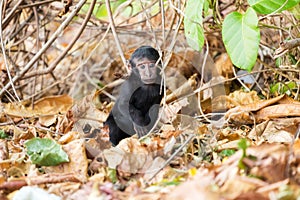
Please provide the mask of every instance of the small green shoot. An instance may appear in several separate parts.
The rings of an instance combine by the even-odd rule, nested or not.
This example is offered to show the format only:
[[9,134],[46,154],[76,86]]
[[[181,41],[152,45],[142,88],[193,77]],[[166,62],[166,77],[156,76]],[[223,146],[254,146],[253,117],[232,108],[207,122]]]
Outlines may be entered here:
[[238,143],[238,148],[242,150],[243,152],[242,156],[239,161],[239,164],[238,165],[240,169],[246,169],[246,167],[243,162],[243,157],[244,159],[247,155],[246,154],[246,150],[249,146],[249,144],[247,140],[243,138],[244,139],[240,139],[240,141]]
[[0,139],[5,139],[9,137],[9,135],[5,133],[5,131],[4,130],[0,130]]

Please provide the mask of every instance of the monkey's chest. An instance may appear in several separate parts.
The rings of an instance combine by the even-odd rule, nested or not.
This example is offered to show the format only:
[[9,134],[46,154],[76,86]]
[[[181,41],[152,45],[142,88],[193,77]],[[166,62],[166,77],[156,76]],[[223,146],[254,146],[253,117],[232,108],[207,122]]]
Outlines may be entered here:
[[130,100],[130,104],[144,113],[147,113],[152,106],[160,103],[162,96],[161,94],[160,96],[160,87],[158,86],[159,87],[142,88],[137,89],[133,94],[131,99]]

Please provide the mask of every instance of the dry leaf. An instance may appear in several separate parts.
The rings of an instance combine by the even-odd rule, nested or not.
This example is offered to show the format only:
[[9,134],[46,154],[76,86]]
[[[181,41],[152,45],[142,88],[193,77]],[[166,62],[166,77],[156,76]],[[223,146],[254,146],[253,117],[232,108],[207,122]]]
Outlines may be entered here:
[[57,166],[47,167],[44,168],[46,173],[74,173],[80,180],[84,181],[87,179],[88,161],[86,155],[84,141],[83,139],[80,139],[72,141],[71,142],[65,145],[63,145],[63,149],[68,155],[70,161],[68,163],[64,163]]
[[264,120],[275,118],[286,117],[300,117],[300,104],[280,104],[278,105],[274,105],[266,107],[258,111],[255,115],[256,120],[259,122],[260,122]]
[[277,102],[285,96],[283,95],[267,100],[262,100],[258,102],[249,104],[248,105],[238,106],[227,111],[225,117],[228,119],[237,123],[244,124],[251,124],[254,122],[255,116],[250,112],[254,112],[273,104]]

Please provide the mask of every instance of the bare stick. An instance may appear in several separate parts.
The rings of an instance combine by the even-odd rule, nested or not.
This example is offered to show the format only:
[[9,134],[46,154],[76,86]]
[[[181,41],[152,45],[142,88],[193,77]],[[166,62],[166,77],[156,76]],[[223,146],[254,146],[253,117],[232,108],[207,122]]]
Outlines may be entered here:
[[[20,101],[19,97],[18,96],[17,92],[13,84],[13,82],[11,74],[9,70],[9,68],[7,58],[6,52],[3,39],[3,33],[2,20],[3,12],[2,14],[3,8],[2,10],[3,5],[3,1],[1,1],[0,4],[0,35],[1,47],[4,60],[4,61],[6,68],[7,74],[9,79],[9,83],[11,83],[13,91],[18,101]],[[23,1],[19,1],[20,4]]]
[[92,14],[96,1],[97,0],[92,0],[90,7],[86,16],[79,30],[75,36],[65,49],[55,61],[51,63],[49,67],[43,70],[41,70],[37,72],[32,72],[25,75],[27,76],[23,78],[29,78],[37,75],[41,75],[49,73],[55,69],[55,68],[58,64],[64,57],[66,55],[76,42],[84,30]]
[[34,64],[42,55],[51,45],[55,40],[67,26],[71,21],[73,17],[77,14],[86,1],[87,0],[81,0],[75,7],[70,14],[66,19],[55,32],[47,42],[48,43],[45,43],[39,51],[27,64],[12,80],[11,82],[7,83],[4,87],[0,92],[0,98],[4,93],[4,92],[10,88],[13,83],[14,83],[22,77]]
[[[4,19],[2,23],[1,21],[3,28],[4,29],[5,29],[9,22],[11,18],[15,16],[15,14],[14,16],[16,10],[17,10],[19,6],[23,1],[24,0],[19,0],[14,6],[11,10],[7,15],[5,19]],[[2,4],[0,8],[1,8],[2,11]],[[3,0],[0,2],[3,3]],[[2,17],[2,14],[1,15]]]
[[116,44],[122,60],[125,67],[128,73],[129,72],[130,72],[129,68],[128,68],[126,60],[120,44],[118,36],[116,33],[116,31],[113,17],[111,9],[109,0],[104,1],[106,2],[106,7],[109,17],[111,28]]
[[280,47],[277,49],[275,51],[274,59],[275,59],[283,55],[289,51],[289,50],[294,48],[300,46],[300,38],[296,38],[296,39],[291,40],[280,43]]
[[173,153],[167,161],[165,161],[164,165],[160,167],[148,181],[151,181],[161,170],[167,166],[180,151],[195,137],[195,134],[190,134],[186,141]]

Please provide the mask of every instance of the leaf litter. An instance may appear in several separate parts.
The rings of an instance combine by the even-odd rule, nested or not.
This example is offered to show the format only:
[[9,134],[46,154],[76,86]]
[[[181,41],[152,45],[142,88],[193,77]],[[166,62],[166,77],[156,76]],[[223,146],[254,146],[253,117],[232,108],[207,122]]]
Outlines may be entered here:
[[[121,76],[125,74],[117,57],[103,73],[98,66],[106,64],[105,56],[116,57],[110,42],[102,43],[102,47],[91,59],[92,68],[85,68],[72,79],[63,83],[69,86],[73,97],[85,93],[84,99],[75,102],[69,95],[50,96],[41,98],[32,105],[28,100],[17,103],[0,103],[0,181],[1,199],[172,199],[297,199],[300,194],[299,179],[300,142],[299,137],[299,103],[286,95],[276,94],[272,96],[258,94],[254,91],[248,92],[237,90],[231,93],[228,92],[233,83],[229,81],[234,75],[233,66],[227,54],[215,55],[220,53],[219,48],[212,48],[211,53],[216,57],[208,67],[214,71],[203,75],[205,82],[197,94],[196,101],[190,94],[200,87],[198,78],[188,67],[190,62],[203,63],[198,60],[194,61],[195,53],[186,47],[173,54],[169,63],[175,69],[166,68],[167,81],[172,91],[166,96],[166,105],[161,109],[162,117],[155,132],[139,140],[135,136],[125,139],[116,147],[112,147],[109,141],[107,127],[102,126],[113,104],[107,103],[98,97],[105,92],[111,92],[123,80],[116,80],[112,74],[116,72]],[[55,141],[67,155],[69,160],[55,166],[46,166],[42,163],[34,164],[26,150],[26,142],[36,137]],[[79,62],[66,59],[55,70],[63,79],[69,75],[69,71],[76,69]],[[70,36],[63,35],[47,54],[47,59],[54,60],[60,53],[56,50],[68,45]],[[225,114],[220,120],[224,126],[216,127],[213,122],[213,117],[206,117],[212,123],[206,123],[203,116],[208,116],[213,111]],[[208,43],[214,47],[220,47],[220,39],[211,34],[207,36]],[[102,90],[90,93],[90,86],[83,84],[83,80],[87,80],[93,84],[97,83]],[[179,70],[184,74],[189,73],[189,79],[182,84],[175,72]],[[186,107],[199,108],[203,113],[197,116],[190,114],[190,110],[183,112]],[[121,38],[132,45],[141,39],[146,43],[144,35],[138,39],[127,37]],[[97,78],[88,75],[99,72],[103,75],[100,83],[93,80]],[[247,81],[245,88],[254,82],[250,77],[240,78]],[[1,69],[1,77],[8,81],[5,70]],[[65,31],[70,35],[74,34],[74,26]],[[59,21],[51,24],[55,31],[59,25]],[[89,54],[92,48],[89,46],[84,54]],[[76,47],[82,45],[83,41],[77,41]],[[278,40],[277,34],[272,34],[276,41]],[[264,73],[273,79],[275,75]],[[220,81],[224,91],[220,91]],[[108,91],[103,90],[103,83]],[[75,57],[79,55],[74,49]],[[98,42],[96,39],[91,46]],[[98,54],[105,54],[101,58]]]
[[[1,130],[8,135],[8,139],[1,139],[0,148],[1,161],[0,166],[2,171],[0,189],[9,196],[18,196],[20,192],[38,191],[36,186],[60,197],[68,199],[90,198],[125,199],[131,198],[136,199],[190,199],[196,196],[207,199],[229,199],[252,198],[268,199],[270,195],[279,195],[283,192],[293,191],[291,195],[295,197],[299,194],[299,149],[300,145],[299,139],[294,139],[294,135],[300,131],[298,127],[299,121],[298,114],[292,111],[297,109],[298,104],[285,95],[267,100],[261,100],[252,93],[237,92],[226,96],[232,103],[226,114],[226,120],[231,122],[226,128],[217,129],[210,125],[197,122],[192,123],[191,119],[177,112],[186,104],[170,104],[165,110],[171,123],[167,127],[162,125],[160,134],[154,133],[139,140],[134,136],[123,140],[115,147],[111,146],[108,139],[108,129],[102,125],[111,107],[103,104],[101,109],[97,108],[94,95],[88,96],[80,102],[71,105],[72,100],[66,96],[51,97],[51,105],[48,98],[41,99],[34,110],[23,104],[18,105],[2,104],[2,114],[1,123],[8,122],[6,126],[1,126]],[[57,142],[68,156],[70,160],[55,166],[46,166],[42,163],[34,163],[25,147],[30,139],[35,137],[48,138]],[[191,134],[193,139],[178,152],[174,153]],[[184,119],[179,126],[175,126],[177,117],[186,118],[189,123],[184,126]],[[249,146],[238,147],[242,138],[246,139]],[[16,127],[9,122],[17,123],[22,117],[27,119]],[[233,150],[232,155],[221,154],[222,150]],[[276,109],[272,107],[283,105],[286,109]],[[273,109],[273,115],[267,115],[268,109]],[[254,123],[258,123],[252,129],[250,125]],[[22,107],[18,112],[16,106]],[[171,157],[172,161],[166,161]]]

